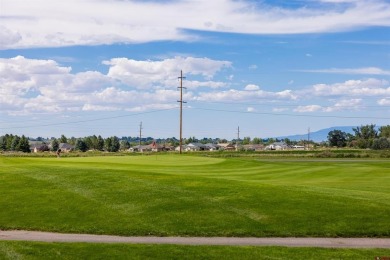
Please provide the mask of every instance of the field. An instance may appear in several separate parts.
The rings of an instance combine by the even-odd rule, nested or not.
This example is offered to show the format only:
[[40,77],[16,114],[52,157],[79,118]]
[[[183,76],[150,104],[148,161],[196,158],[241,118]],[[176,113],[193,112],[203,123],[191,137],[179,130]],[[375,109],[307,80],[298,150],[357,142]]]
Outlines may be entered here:
[[[357,237],[390,237],[390,160],[348,159],[263,159],[255,157],[247,158],[220,158],[168,155],[150,155],[146,156],[52,158],[0,157],[0,229],[7,230],[16,229],[79,233],[149,236],[244,236],[267,237],[274,236]],[[33,243],[3,242],[0,246],[0,257],[3,248],[30,248]],[[290,252],[292,256],[312,252],[305,249],[282,249]],[[225,247],[210,247],[206,250],[199,247],[191,247],[194,251],[213,252]],[[340,253],[371,255],[371,251],[341,251]],[[172,250],[188,250],[183,246],[172,246]],[[127,248],[137,248],[142,251],[142,246],[121,246]],[[151,246],[158,251],[165,246]],[[58,250],[69,245],[57,245]],[[254,249],[264,252],[271,249]],[[246,249],[235,247],[238,252]],[[324,249],[322,253],[330,253]]]
[[146,156],[67,158],[23,158],[1,157],[0,182],[0,206],[4,210],[0,211],[0,228],[125,235],[190,236],[265,236],[390,237],[390,188],[390,161],[348,160],[339,161],[333,160],[284,160],[228,159],[170,155]]

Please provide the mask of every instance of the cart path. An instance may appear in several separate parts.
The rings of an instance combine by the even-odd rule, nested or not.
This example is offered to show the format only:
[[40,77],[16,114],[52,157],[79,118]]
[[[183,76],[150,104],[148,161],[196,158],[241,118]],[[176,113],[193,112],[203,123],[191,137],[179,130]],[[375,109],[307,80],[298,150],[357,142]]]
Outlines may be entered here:
[[0,231],[0,241],[29,241],[52,242],[76,242],[99,243],[119,243],[142,244],[166,244],[189,245],[219,245],[242,246],[276,246],[299,247],[313,247],[336,248],[390,248],[390,238],[302,238],[290,237],[280,238],[276,237],[272,238],[234,237],[130,237],[106,235],[76,234],[68,234],[47,232],[27,231]]

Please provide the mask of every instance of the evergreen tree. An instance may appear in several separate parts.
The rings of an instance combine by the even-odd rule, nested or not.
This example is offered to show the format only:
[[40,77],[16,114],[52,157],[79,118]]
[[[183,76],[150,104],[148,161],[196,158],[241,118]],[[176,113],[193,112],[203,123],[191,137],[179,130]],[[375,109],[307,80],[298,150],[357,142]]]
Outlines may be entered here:
[[68,141],[66,137],[64,136],[66,135],[61,135],[60,139],[59,140],[60,143],[67,143]]
[[59,143],[57,139],[52,139],[51,144],[51,151],[57,151],[59,148]]
[[112,139],[110,138],[108,138],[104,140],[104,147],[105,151],[110,152],[111,152],[112,144]]
[[82,152],[86,152],[88,149],[88,148],[85,141],[81,139],[78,139],[76,142],[75,149]]
[[20,140],[19,143],[19,151],[26,153],[30,153],[31,152],[29,142],[27,138],[23,135]]
[[103,151],[104,149],[104,139],[99,135],[97,138],[97,144],[95,149],[100,150],[98,151]]
[[111,148],[111,152],[115,152],[119,151],[120,147],[120,145],[119,138],[115,136],[113,136],[109,139],[111,139],[111,144],[112,144]]
[[0,150],[2,151],[6,151],[6,145],[7,141],[6,143],[6,138],[5,136],[1,136],[0,139]]
[[12,140],[10,150],[13,151],[19,151],[20,149],[19,143],[20,141],[20,137],[16,135],[15,135]]

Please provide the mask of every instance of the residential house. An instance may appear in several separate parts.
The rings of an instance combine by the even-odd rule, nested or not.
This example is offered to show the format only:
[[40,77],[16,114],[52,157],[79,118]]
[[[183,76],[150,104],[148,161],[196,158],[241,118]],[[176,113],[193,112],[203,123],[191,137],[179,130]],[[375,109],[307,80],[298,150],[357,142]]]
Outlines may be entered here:
[[275,142],[271,144],[265,147],[267,148],[264,149],[269,150],[285,150],[289,149],[289,145],[288,147],[287,143],[283,142]]
[[67,143],[60,143],[59,145],[59,149],[61,149],[61,152],[70,152],[74,150],[75,148],[75,146]]

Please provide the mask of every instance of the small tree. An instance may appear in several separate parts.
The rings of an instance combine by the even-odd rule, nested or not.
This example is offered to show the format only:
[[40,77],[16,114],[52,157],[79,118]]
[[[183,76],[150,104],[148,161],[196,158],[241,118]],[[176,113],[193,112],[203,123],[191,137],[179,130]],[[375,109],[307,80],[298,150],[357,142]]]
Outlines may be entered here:
[[66,135],[61,135],[60,139],[59,140],[60,143],[67,143],[68,141],[66,137],[64,136]]
[[388,138],[382,137],[378,139],[376,139],[374,140],[371,148],[377,150],[390,149],[390,140]]
[[57,139],[53,139],[51,142],[51,151],[57,151],[59,148],[59,143]]
[[344,132],[340,130],[333,130],[328,133],[328,137],[329,145],[332,146],[341,147],[345,147],[347,143],[347,134]]
[[29,153],[31,152],[29,142],[27,138],[23,135],[20,140],[19,143],[19,149],[20,151],[25,153]]
[[120,147],[120,145],[119,138],[115,136],[113,136],[109,139],[111,139],[111,150],[109,151],[114,152],[115,152],[119,151]]
[[97,138],[97,142],[96,149],[100,151],[103,151],[104,149],[104,139],[99,135]]
[[75,149],[82,152],[86,152],[88,148],[84,140],[80,139],[79,138],[76,142]]
[[123,150],[128,150],[130,148],[130,144],[128,140],[122,140],[120,144],[120,149]]
[[386,125],[388,126],[383,126],[379,128],[379,132],[380,132],[379,136],[382,137],[390,138],[390,125]]

